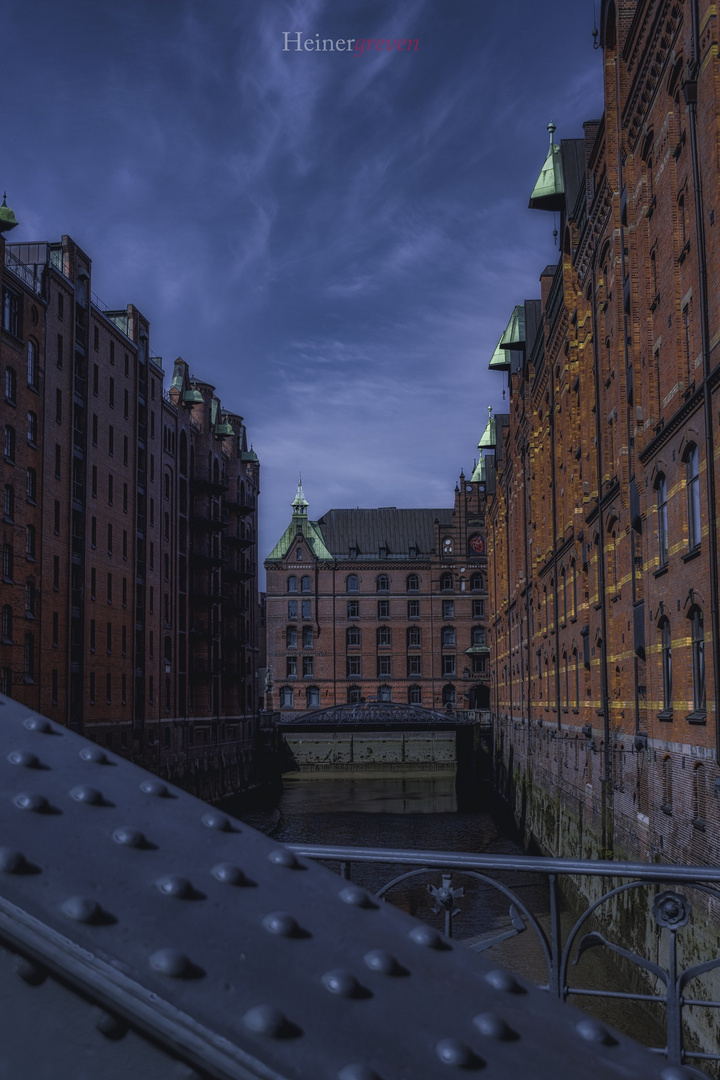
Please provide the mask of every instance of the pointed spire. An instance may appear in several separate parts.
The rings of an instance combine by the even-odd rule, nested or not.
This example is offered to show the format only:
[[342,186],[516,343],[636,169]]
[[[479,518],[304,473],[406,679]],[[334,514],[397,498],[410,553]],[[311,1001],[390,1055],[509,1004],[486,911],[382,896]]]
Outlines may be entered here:
[[496,426],[495,419],[492,414],[492,406],[488,406],[488,410],[489,416],[487,425],[485,430],[478,445],[479,450],[488,449],[495,449],[496,445]]
[[555,123],[549,122],[547,129],[550,134],[550,146],[543,166],[530,198],[529,207],[533,209],[540,209],[554,211],[559,211],[563,209],[565,191],[561,152],[561,146],[554,143]]
[[297,516],[307,517],[307,508],[309,504],[304,495],[302,484],[302,479],[300,475],[296,494],[292,504],[293,513],[293,517],[299,517]]
[[6,200],[7,196],[4,191],[2,206],[0,206],[0,233],[9,231],[19,224],[12,209],[8,208]]

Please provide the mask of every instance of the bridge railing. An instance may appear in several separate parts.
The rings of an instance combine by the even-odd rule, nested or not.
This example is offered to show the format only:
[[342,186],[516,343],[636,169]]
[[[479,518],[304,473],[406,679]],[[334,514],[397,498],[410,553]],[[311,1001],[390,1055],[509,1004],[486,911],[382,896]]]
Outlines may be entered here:
[[568,1075],[589,1080],[681,1080],[693,1074],[680,1066],[670,1072],[635,1042],[558,1001],[347,881],[123,759],[6,698],[0,697],[0,988],[3,1021],[0,1054],[3,1075],[24,1080],[126,1080],[130,1076],[169,1080],[430,1080],[456,1072],[544,1080]]
[[[716,1039],[706,1049],[698,1045],[696,1010],[707,1010],[704,1027],[710,1032],[720,1019],[718,993],[720,966],[716,940],[720,925],[720,868],[490,854],[367,848],[309,844],[290,844],[295,854],[333,865],[344,879],[361,881],[379,899],[395,900],[413,913],[443,923],[446,936],[459,939],[474,952],[492,951],[556,998],[638,1004],[653,1011],[660,1020],[652,1034],[661,1035],[661,1044],[649,1048],[672,1062],[720,1063]],[[615,963],[604,965],[599,981],[591,960],[602,952]],[[525,933],[535,947],[519,947]],[[705,954],[701,949],[704,928]]]

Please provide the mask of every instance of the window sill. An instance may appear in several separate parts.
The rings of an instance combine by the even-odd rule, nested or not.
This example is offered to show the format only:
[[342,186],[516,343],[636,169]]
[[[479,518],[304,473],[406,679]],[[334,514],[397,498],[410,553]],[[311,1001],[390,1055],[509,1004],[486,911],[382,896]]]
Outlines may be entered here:
[[699,543],[698,545],[682,557],[682,561],[685,563],[689,562],[698,557],[701,553],[701,547]]
[[685,718],[687,722],[694,724],[706,725],[707,721],[707,715],[706,710],[694,710],[688,714]]
[[658,578],[666,574],[669,568],[669,564],[667,562],[661,566],[655,571],[653,573],[654,578]]
[[692,819],[692,827],[697,830],[704,832],[706,828],[706,822],[704,818],[697,817]]
[[672,804],[662,804],[661,809],[662,813],[668,816],[672,815]]
[[667,722],[671,722],[673,719],[673,709],[666,709],[660,711],[657,715],[658,720]]

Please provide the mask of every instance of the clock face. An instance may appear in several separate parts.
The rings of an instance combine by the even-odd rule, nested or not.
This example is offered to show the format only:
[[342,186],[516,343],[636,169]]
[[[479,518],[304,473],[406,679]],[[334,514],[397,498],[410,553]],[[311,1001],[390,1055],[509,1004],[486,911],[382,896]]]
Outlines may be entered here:
[[485,543],[483,537],[476,535],[470,539],[469,545],[472,552],[478,555],[484,554],[485,550]]

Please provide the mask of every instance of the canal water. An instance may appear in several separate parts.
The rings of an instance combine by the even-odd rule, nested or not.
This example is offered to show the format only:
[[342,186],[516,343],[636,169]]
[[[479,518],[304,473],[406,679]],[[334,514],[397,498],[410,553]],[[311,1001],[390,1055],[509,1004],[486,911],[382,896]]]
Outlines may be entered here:
[[[285,780],[282,795],[272,808],[249,811],[228,799],[222,808],[281,842],[500,854],[524,854],[513,825],[501,809],[459,810],[452,777],[409,779],[390,774],[379,778],[307,779]],[[549,933],[549,895],[543,876],[513,872],[492,873],[511,892],[519,904],[492,885],[466,874],[454,873],[449,886],[458,890],[453,921],[453,937],[524,978],[541,985],[548,983],[547,965],[541,943],[522,907],[534,916],[545,933]],[[445,910],[433,910],[437,905],[430,889],[443,885],[441,871],[429,870],[405,879],[387,890],[387,901],[444,931]],[[663,1046],[666,1038],[655,1017],[639,1007],[592,998],[592,1013],[649,1045]],[[593,949],[572,972],[572,984],[597,989],[629,989],[601,949]],[[411,868],[400,865],[354,863],[349,869],[353,881],[375,893]],[[563,933],[567,933],[574,921],[571,912],[562,913]],[[572,1002],[581,1008],[590,1000],[577,997]],[[489,939],[503,938],[486,950]],[[327,863],[340,873],[338,863]]]

